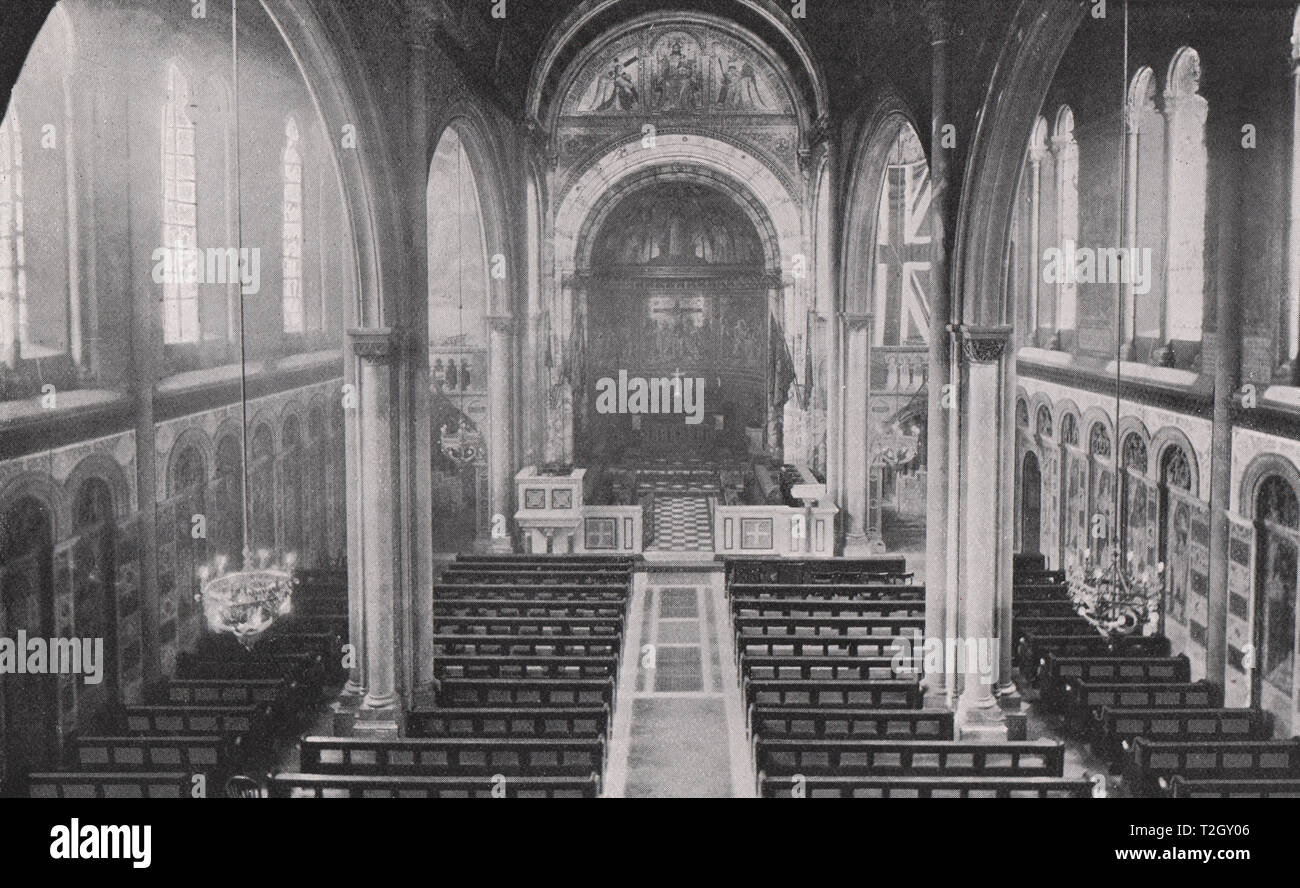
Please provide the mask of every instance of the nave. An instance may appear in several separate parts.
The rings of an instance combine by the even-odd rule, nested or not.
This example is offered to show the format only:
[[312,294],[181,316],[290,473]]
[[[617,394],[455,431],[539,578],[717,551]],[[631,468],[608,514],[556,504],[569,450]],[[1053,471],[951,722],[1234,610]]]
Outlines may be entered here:
[[1262,0],[1244,15],[1219,3],[1053,0],[644,0],[385,0],[33,1],[1,8],[6,102],[0,125],[0,796],[876,797],[1293,795],[1300,702],[1300,20],[1295,2]]
[[823,562],[733,561],[724,570],[647,572],[632,560],[615,558],[467,556],[448,564],[440,578],[437,691],[406,713],[400,737],[371,732],[358,720],[340,736],[337,707],[326,707],[322,692],[342,679],[327,657],[341,636],[341,574],[317,572],[303,578],[296,612],[249,653],[208,644],[183,658],[177,674],[146,705],[127,707],[99,731],[75,739],[66,771],[30,774],[30,793],[41,798],[173,798],[186,796],[520,798],[670,797],[887,798],[1295,797],[1300,794],[1300,740],[1273,738],[1271,718],[1259,709],[1224,708],[1222,687],[1190,679],[1187,656],[1169,656],[1169,639],[1153,634],[1110,644],[1072,611],[1062,576],[1034,557],[1018,560],[1015,610],[1018,668],[1029,704],[1009,717],[1005,736],[963,735],[944,700],[925,699],[923,651],[897,643],[923,630],[924,593],[901,558]]

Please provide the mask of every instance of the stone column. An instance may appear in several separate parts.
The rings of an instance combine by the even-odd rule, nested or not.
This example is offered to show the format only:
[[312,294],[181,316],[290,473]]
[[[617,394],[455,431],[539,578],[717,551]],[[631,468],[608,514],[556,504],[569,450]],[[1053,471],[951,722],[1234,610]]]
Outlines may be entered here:
[[[508,528],[514,511],[510,507],[513,478],[513,400],[512,395],[513,363],[512,359],[515,329],[514,319],[508,316],[493,316],[488,319],[490,325],[488,356],[490,433],[489,454],[489,469],[490,525],[496,525],[496,516],[504,516]],[[490,549],[494,552],[510,553],[513,547],[508,532],[506,538],[491,538]]]
[[355,329],[350,332],[353,350],[360,361],[359,386],[362,520],[363,598],[368,686],[359,715],[356,729],[385,732],[396,731],[399,713],[396,676],[394,603],[397,591],[395,577],[394,481],[392,459],[392,363],[398,352],[393,331],[387,328]]
[[[1137,250],[1139,150],[1139,122],[1141,111],[1140,97],[1130,96],[1125,115],[1126,131],[1125,180],[1123,184],[1124,220],[1123,243],[1129,251]],[[1125,361],[1136,360],[1136,293],[1133,277],[1134,265],[1129,265],[1122,280],[1122,356]],[[1133,262],[1127,257],[1124,262]]]
[[[1235,152],[1232,159],[1221,168],[1210,185],[1218,190],[1221,210],[1215,217],[1221,244],[1225,245],[1216,293],[1215,372],[1211,450],[1209,576],[1206,636],[1206,678],[1224,688],[1227,684],[1228,617],[1231,527],[1229,512],[1231,506],[1234,423],[1234,402],[1241,383],[1241,313],[1238,300],[1243,287],[1240,252],[1236,247],[1239,240],[1244,210],[1240,197],[1245,159]],[[1230,131],[1226,138],[1236,139],[1238,134]]]
[[856,557],[878,553],[879,549],[874,547],[868,533],[869,485],[868,430],[868,392],[872,318],[871,314],[856,314],[844,313],[843,321],[846,356],[844,429],[845,517],[846,538],[844,556]]
[[1046,141],[1040,144],[1036,141],[1030,147],[1031,188],[1030,252],[1029,263],[1030,270],[1029,289],[1029,316],[1028,321],[1029,341],[1034,347],[1038,345],[1039,308],[1041,269],[1041,169],[1042,163],[1048,152]]
[[[1292,184],[1290,196],[1290,221],[1288,237],[1287,322],[1286,352],[1283,356],[1284,362],[1277,375],[1279,383],[1293,386],[1300,385],[1300,189]],[[1292,50],[1293,113],[1300,115],[1300,43],[1293,39]],[[1300,169],[1300,126],[1295,126],[1292,141],[1292,159],[1290,170]]]
[[[926,485],[925,634],[930,639],[942,639],[946,636],[948,559],[949,416],[951,403],[945,403],[945,388],[951,383],[951,299],[949,273],[949,199],[951,176],[950,149],[943,147],[942,131],[948,120],[948,51],[952,28],[945,7],[933,7],[929,21],[932,55],[932,133],[931,137],[932,229],[932,260],[933,266],[928,361]],[[938,669],[925,675],[926,704],[932,706],[946,704],[945,671],[940,660]]]
[[1005,415],[1003,362],[1012,327],[962,327],[964,395],[962,403],[965,420],[962,428],[960,551],[958,583],[961,633],[964,649],[963,686],[957,709],[962,736],[985,734],[1005,738],[1002,713],[993,691],[991,670],[997,670],[998,647],[990,647],[998,635],[999,570],[998,557],[1000,538],[1009,529],[1002,526],[1001,503],[1009,485],[1002,472],[1002,423],[1015,421]]

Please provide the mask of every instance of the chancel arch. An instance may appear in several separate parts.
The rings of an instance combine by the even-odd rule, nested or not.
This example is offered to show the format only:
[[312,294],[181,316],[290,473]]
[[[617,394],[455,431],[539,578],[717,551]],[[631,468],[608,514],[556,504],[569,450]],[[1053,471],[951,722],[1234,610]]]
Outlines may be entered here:
[[[843,227],[839,335],[840,360],[831,391],[840,393],[841,422],[835,430],[832,463],[843,466],[843,475],[836,477],[838,500],[847,508],[847,533],[857,548],[881,549],[887,520],[903,525],[919,521],[926,511],[926,447],[929,316],[929,292],[933,285],[933,240],[929,167],[911,111],[901,98],[886,90],[871,103],[856,127],[855,150],[849,155]],[[865,440],[878,444],[869,454],[856,443]]]

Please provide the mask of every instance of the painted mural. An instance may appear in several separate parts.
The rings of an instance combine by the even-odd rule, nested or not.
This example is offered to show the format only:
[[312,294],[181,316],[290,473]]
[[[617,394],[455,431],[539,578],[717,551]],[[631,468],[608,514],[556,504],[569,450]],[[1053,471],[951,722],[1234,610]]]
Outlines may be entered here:
[[562,108],[564,117],[640,114],[767,115],[792,115],[794,106],[776,65],[751,45],[717,28],[702,24],[665,28],[661,26],[643,28],[617,39],[594,56],[572,81]]

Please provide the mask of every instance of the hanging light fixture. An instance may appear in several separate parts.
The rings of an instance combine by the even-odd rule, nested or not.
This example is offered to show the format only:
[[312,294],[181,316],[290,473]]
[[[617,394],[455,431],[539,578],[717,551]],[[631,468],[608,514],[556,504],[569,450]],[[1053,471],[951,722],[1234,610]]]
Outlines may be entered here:
[[[1120,533],[1122,452],[1119,442],[1123,345],[1123,286],[1121,282],[1116,290],[1115,415],[1116,445],[1112,451],[1114,478],[1114,517],[1111,523],[1111,553],[1104,565],[1094,560],[1090,551],[1081,562],[1076,562],[1067,567],[1066,574],[1069,593],[1078,613],[1102,635],[1111,638],[1143,634],[1147,627],[1155,628],[1158,623],[1163,597],[1164,563],[1136,572],[1134,552],[1122,558]],[[1124,23],[1123,102],[1127,104],[1129,40],[1128,0],[1124,5]],[[1122,184],[1127,164],[1127,141],[1122,131],[1120,137],[1120,180]],[[1124,231],[1124,206],[1121,200],[1118,231]],[[1123,127],[1125,105],[1121,104],[1120,120]],[[1127,188],[1121,188],[1121,194],[1128,195]],[[1136,250],[1135,244],[1128,244],[1130,250]]]
[[[239,315],[242,507],[243,521],[243,558],[239,570],[227,571],[227,556],[218,556],[212,565],[202,567],[198,573],[202,589],[196,600],[201,601],[209,631],[230,634],[249,650],[276,619],[289,613],[292,605],[292,594],[296,581],[293,573],[296,557],[293,552],[279,556],[267,549],[258,550],[255,558],[250,539],[247,397],[245,338],[245,323],[242,287],[239,302]],[[238,255],[242,256],[242,193],[240,187],[239,71],[238,67],[237,0],[231,0],[232,18],[232,60],[235,143],[235,170]]]

